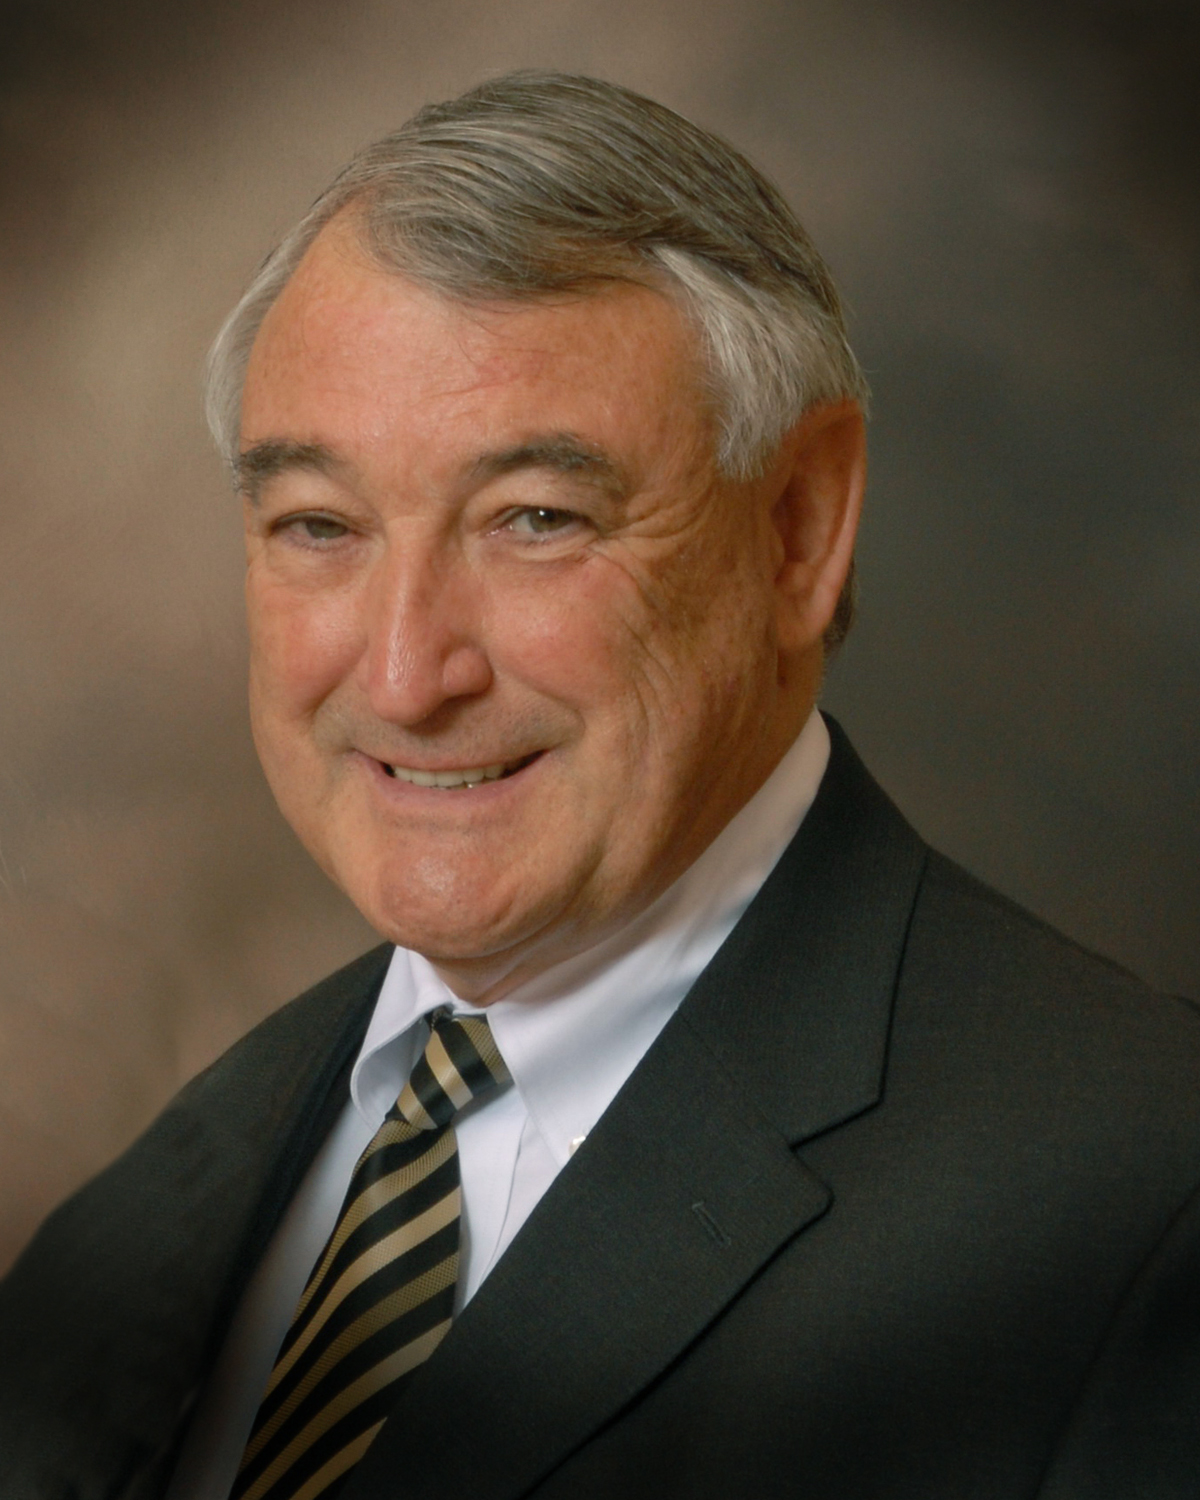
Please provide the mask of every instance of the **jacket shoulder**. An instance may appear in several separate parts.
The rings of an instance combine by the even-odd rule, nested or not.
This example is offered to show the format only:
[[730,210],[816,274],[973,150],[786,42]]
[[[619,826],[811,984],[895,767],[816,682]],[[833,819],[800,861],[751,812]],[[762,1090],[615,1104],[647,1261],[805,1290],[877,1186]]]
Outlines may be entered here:
[[[77,1491],[71,1484],[109,1480],[164,1451],[246,1274],[339,1103],[333,1087],[358,1045],[391,951],[387,945],[364,955],[270,1016],[185,1087],[146,1132],[115,1162],[52,1213],[0,1287],[0,1346],[23,1354],[0,1362],[0,1449],[13,1499]],[[109,1492],[82,1486],[78,1493]]]
[[930,853],[914,907],[898,981],[893,1028],[893,1061],[937,1059],[942,1075],[968,1091],[993,1114],[1011,1114],[1013,1128],[1045,1129],[1050,1139],[1070,1121],[1074,1133],[1093,1131],[1096,1144],[1107,1141],[1117,1158],[1192,1144],[1188,1154],[1200,1163],[1200,1010],[1188,999],[1158,992],[1115,963],[1082,947],[937,853]]
[[[378,993],[393,949],[391,944],[382,944],[348,963],[266,1017],[182,1088],[147,1134],[162,1128],[172,1117],[232,1094],[272,1092],[278,1080],[308,1075],[313,1065],[327,1058],[332,1040],[343,1036],[361,1013],[365,1025],[366,1010]],[[355,1041],[361,1037],[362,1026],[354,1030]]]
[[1089,994],[1102,1003],[1122,997],[1129,1003],[1161,1013],[1168,1025],[1179,1025],[1185,1035],[1200,1035],[1200,1006],[1188,997],[1162,994],[1111,958],[1083,946],[935,850],[930,850],[914,914],[914,932],[918,942],[935,942],[948,968],[955,968],[963,978],[992,974],[1019,989],[1029,986],[1077,996],[1084,1005]]

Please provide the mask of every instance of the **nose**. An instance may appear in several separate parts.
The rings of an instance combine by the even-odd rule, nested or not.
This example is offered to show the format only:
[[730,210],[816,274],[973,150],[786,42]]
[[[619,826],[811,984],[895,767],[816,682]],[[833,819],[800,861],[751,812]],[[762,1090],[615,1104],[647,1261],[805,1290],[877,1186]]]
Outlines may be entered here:
[[382,720],[410,728],[426,722],[448,703],[486,693],[494,676],[480,637],[479,585],[462,558],[435,546],[414,544],[389,548],[372,572],[364,600],[366,641],[363,659],[367,699],[374,713]]

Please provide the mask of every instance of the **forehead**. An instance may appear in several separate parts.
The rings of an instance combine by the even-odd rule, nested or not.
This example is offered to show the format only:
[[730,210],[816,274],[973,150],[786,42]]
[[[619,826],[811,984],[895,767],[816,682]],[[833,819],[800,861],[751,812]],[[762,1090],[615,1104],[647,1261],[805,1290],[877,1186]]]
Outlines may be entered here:
[[627,440],[679,442],[688,431],[693,439],[711,425],[695,333],[669,296],[640,284],[610,283],[586,294],[522,303],[463,303],[375,265],[363,249],[354,225],[337,219],[322,231],[264,320],[249,360],[243,408],[243,441],[282,436],[304,442],[372,443],[434,424],[448,441],[456,424],[474,425],[488,441],[522,436],[520,428],[573,430],[583,424],[591,440],[607,446]]

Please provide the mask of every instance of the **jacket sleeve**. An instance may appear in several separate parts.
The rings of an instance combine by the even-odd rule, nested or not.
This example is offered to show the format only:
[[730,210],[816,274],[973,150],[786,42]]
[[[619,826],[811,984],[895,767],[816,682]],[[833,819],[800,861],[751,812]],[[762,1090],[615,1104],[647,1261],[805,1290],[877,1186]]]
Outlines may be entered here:
[[1102,1340],[1039,1491],[1039,1500],[1195,1500],[1200,1496],[1200,1186],[1184,1204],[1128,1286]]

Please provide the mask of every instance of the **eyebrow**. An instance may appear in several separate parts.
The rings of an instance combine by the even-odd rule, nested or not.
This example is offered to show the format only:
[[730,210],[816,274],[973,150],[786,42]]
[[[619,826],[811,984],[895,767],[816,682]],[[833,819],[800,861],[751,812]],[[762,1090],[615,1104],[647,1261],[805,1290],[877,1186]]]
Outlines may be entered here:
[[[628,492],[628,480],[622,468],[600,449],[571,433],[555,433],[479,456],[470,467],[471,478],[479,482],[527,469],[546,469],[583,480],[617,497]],[[319,443],[303,443],[286,439],[263,439],[240,454],[235,462],[234,471],[237,487],[252,503],[256,503],[264,485],[282,473],[299,469],[329,476],[347,467],[331,448]]]
[[252,503],[256,503],[263,486],[271,479],[286,471],[300,469],[323,474],[330,474],[345,466],[332,450],[319,443],[303,443],[280,439],[266,439],[255,444],[239,455],[235,462],[234,473],[237,487]]
[[599,448],[571,433],[557,433],[525,441],[512,447],[479,456],[472,467],[472,477],[482,481],[526,469],[545,469],[582,480],[617,496],[628,493],[628,479],[621,467]]

